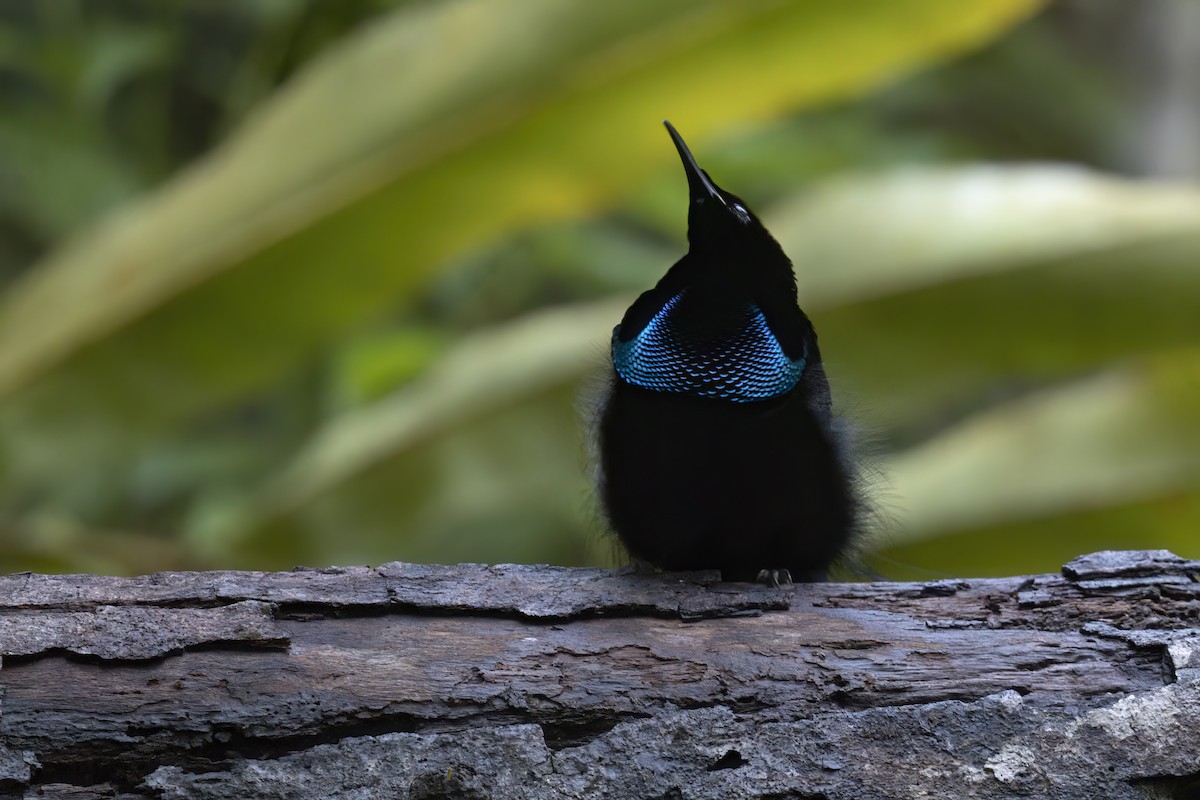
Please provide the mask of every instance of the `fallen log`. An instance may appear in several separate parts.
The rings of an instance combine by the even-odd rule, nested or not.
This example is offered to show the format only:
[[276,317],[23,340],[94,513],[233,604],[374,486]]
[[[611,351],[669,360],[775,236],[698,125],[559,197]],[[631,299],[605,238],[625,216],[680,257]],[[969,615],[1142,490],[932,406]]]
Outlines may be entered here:
[[664,574],[538,566],[403,565],[272,572],[165,573],[137,578],[21,574],[0,577],[0,796],[116,798],[662,798],[1105,798],[1196,797],[1200,783],[1200,564],[1160,551],[1097,553],[1071,561],[1060,574],[911,583],[826,583],[775,588],[718,582],[716,573]]

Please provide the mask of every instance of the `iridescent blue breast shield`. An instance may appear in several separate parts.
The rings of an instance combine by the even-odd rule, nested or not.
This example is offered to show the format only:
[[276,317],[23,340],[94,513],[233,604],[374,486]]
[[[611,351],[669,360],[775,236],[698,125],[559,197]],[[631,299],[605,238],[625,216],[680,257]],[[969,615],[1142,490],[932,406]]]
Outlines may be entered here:
[[769,327],[761,309],[752,303],[739,304],[727,313],[714,317],[710,308],[700,308],[691,314],[686,290],[670,298],[638,334],[628,341],[621,341],[617,330],[613,335],[612,356],[615,369],[620,378],[629,384],[656,391],[681,393],[736,402],[752,402],[768,399],[788,392],[798,383],[805,369],[807,351],[798,359],[789,359]]

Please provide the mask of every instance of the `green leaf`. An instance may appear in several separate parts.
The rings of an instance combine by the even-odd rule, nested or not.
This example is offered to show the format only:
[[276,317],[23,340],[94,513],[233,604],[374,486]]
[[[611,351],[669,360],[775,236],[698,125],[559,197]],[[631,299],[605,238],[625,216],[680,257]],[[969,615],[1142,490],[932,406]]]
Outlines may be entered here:
[[385,396],[388,392],[420,375],[442,355],[446,347],[446,336],[435,331],[422,328],[407,328],[397,333],[368,337],[352,343],[338,356],[331,381],[334,406],[340,408],[358,406]]
[[881,176],[842,178],[774,206],[765,221],[796,264],[802,301],[811,298],[819,306],[839,306],[1065,258],[1084,256],[1144,242],[1200,232],[1200,194],[1192,186],[1144,183],[1114,178],[1070,165],[989,165],[898,170]]
[[886,461],[883,472],[887,477],[883,514],[899,521],[883,542],[888,546],[945,533],[1063,514],[1070,511],[1123,505],[1200,487],[1200,348],[1171,354],[1039,392],[977,414],[941,434]]

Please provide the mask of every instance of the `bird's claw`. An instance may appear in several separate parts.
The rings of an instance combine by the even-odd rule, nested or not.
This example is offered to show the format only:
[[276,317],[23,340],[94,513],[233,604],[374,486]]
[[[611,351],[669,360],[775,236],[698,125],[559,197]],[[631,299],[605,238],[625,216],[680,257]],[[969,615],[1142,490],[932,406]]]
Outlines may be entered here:
[[793,583],[789,570],[785,569],[762,569],[757,576],[757,582],[762,583],[777,588],[784,586],[791,586]]

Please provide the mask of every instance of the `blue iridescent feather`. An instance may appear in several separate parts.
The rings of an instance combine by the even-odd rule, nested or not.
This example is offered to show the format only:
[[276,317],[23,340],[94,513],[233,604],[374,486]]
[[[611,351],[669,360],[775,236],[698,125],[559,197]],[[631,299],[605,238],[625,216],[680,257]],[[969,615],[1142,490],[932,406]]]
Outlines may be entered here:
[[627,383],[654,391],[683,393],[741,403],[765,400],[791,391],[803,375],[807,359],[807,347],[799,359],[790,359],[771,330],[761,309],[750,302],[715,329],[701,332],[680,323],[680,308],[686,292],[680,292],[669,299],[639,333],[628,341],[621,341],[619,330],[613,332],[612,357],[617,374]]

